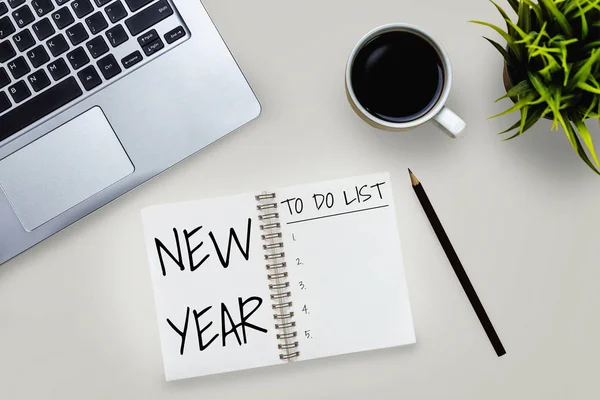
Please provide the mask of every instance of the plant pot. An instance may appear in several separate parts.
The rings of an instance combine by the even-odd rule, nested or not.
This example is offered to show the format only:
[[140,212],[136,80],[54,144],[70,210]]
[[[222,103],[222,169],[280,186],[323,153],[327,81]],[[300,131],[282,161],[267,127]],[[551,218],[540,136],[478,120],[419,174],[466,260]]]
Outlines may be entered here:
[[[505,61],[503,71],[503,81],[506,92],[508,92],[514,85],[511,79],[510,75],[508,71],[507,63]],[[513,100],[513,102],[516,102],[516,99],[511,97],[511,100]]]

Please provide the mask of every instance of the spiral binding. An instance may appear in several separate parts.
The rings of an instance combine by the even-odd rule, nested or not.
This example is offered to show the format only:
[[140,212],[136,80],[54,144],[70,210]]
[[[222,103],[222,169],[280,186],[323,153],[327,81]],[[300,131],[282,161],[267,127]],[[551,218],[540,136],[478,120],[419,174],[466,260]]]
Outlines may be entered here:
[[278,207],[275,193],[264,193],[255,196],[259,213],[258,219],[264,223],[259,226],[263,233],[260,238],[265,242],[262,247],[265,252],[264,258],[266,262],[267,276],[269,282],[270,297],[272,301],[273,316],[276,321],[275,328],[277,332],[276,336],[279,341],[278,349],[282,351],[279,356],[281,360],[291,361],[301,355],[298,350],[299,342],[294,338],[297,338],[296,323],[293,319],[294,313],[291,309],[293,304],[290,300],[291,295],[285,258],[284,245],[282,239],[281,225],[278,220],[279,218]]

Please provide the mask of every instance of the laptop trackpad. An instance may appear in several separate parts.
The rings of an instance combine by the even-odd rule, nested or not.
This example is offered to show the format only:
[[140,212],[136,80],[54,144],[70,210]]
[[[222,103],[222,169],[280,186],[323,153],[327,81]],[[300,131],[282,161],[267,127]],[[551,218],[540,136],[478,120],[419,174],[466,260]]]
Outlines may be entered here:
[[123,148],[100,108],[95,107],[0,161],[0,184],[24,228],[31,231],[132,173],[134,168]]

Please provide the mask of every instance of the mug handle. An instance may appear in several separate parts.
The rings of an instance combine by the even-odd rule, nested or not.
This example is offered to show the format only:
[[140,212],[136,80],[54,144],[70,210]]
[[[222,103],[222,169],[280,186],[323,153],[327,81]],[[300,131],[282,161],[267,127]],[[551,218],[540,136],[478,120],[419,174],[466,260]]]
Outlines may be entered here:
[[444,130],[446,134],[452,138],[457,138],[460,134],[466,127],[466,123],[456,114],[446,107],[445,107],[433,118]]

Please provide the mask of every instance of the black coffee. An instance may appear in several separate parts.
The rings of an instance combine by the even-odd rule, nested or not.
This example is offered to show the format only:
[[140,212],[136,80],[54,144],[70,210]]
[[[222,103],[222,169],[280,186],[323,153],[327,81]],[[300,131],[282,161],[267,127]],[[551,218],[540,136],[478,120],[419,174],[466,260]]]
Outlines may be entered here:
[[361,105],[369,112],[380,119],[394,123],[400,123],[414,120],[424,115],[435,105],[441,94],[444,82],[444,74],[441,60],[436,50],[424,38],[408,32],[397,31],[384,33],[370,40],[358,53],[353,64],[351,72],[352,85],[356,96]]

